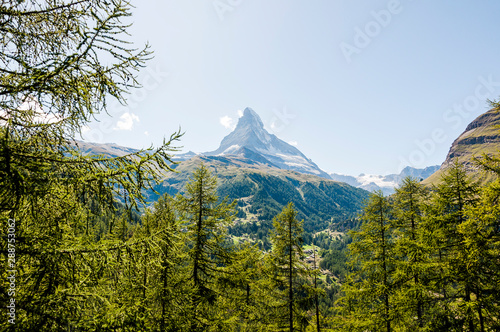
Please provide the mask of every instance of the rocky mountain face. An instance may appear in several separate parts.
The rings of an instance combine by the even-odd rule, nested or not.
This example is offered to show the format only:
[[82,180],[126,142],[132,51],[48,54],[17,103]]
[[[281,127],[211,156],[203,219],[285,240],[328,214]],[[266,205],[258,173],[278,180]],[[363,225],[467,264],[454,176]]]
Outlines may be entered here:
[[224,138],[217,150],[203,154],[207,156],[241,156],[253,161],[257,161],[268,166],[286,170],[296,171],[305,174],[310,174],[329,179],[331,177],[295,147],[281,140],[274,135],[266,131],[262,121],[256,112],[249,108],[246,108],[234,131]]
[[452,144],[445,160],[438,171],[423,182],[429,184],[438,182],[443,172],[451,165],[456,162],[464,165],[467,171],[475,177],[479,178],[480,176],[477,172],[477,167],[473,161],[473,157],[480,157],[483,153],[491,155],[497,154],[500,149],[500,110],[496,109],[492,109],[478,117],[467,126],[465,130]]
[[432,166],[421,169],[412,168],[408,166],[402,170],[399,174],[392,174],[384,176],[380,175],[361,174],[358,176],[352,176],[333,173],[328,174],[333,180],[347,183],[352,186],[372,192],[376,190],[381,190],[386,195],[390,195],[395,192],[395,188],[400,185],[404,178],[411,176],[411,177],[423,180],[430,176],[439,169],[440,166]]

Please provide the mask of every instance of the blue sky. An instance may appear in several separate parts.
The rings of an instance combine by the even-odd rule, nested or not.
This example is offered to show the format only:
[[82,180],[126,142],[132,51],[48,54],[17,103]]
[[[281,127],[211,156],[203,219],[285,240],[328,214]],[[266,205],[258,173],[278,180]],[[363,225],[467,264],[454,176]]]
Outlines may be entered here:
[[202,152],[215,150],[245,107],[251,107],[260,115],[267,129],[282,139],[293,144],[326,171],[354,175],[361,173],[382,174],[395,173],[408,164],[418,168],[442,163],[452,142],[474,118],[488,109],[486,100],[500,97],[500,45],[496,38],[499,28],[500,1],[428,0],[315,0],[213,0],[197,1],[175,0],[136,0],[131,31],[133,41],[139,46],[149,42],[156,57],[138,74],[143,89],[130,92],[129,107],[109,106],[110,117],[102,117],[101,122],[91,124],[85,136],[89,141],[110,142],[137,148],[159,144],[180,126],[186,133],[180,144],[188,151]]

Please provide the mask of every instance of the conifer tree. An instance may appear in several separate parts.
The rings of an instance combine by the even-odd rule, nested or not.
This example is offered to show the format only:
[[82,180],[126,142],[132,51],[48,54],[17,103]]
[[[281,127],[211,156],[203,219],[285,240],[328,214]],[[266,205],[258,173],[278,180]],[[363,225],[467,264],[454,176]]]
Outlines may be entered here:
[[294,207],[293,203],[289,203],[273,220],[273,228],[270,234],[270,238],[272,245],[272,249],[267,257],[270,270],[271,284],[274,289],[274,296],[277,300],[275,310],[277,316],[278,324],[277,328],[281,330],[285,328],[290,331],[294,331],[294,324],[299,322],[304,313],[300,311],[300,303],[305,298],[309,298],[311,294],[302,294],[306,288],[307,279],[310,275],[310,270],[302,259],[304,254],[302,247],[303,221],[296,220],[297,213]]
[[224,302],[220,309],[235,313],[230,318],[233,330],[244,331],[262,331],[267,329],[267,317],[270,313],[265,310],[265,305],[269,300],[268,295],[264,290],[262,286],[263,279],[262,270],[263,270],[262,263],[263,253],[258,249],[256,245],[252,245],[248,242],[238,244],[234,250],[232,260],[227,270],[227,274],[221,276],[219,280],[219,287],[223,293],[222,299]]
[[150,329],[161,331],[186,330],[189,326],[186,318],[190,310],[189,301],[192,289],[188,288],[188,273],[186,261],[187,256],[184,250],[185,233],[181,232],[181,227],[176,209],[175,201],[165,193],[154,205],[152,209],[148,210],[143,218],[143,222],[136,235],[137,239],[144,240],[148,248],[143,257],[148,268],[147,279],[143,286],[147,293],[147,300],[146,305],[151,312]]
[[[120,0],[103,1],[87,0],[69,2],[60,0],[28,1],[3,1],[0,5],[1,24],[0,59],[0,215],[3,226],[8,218],[16,220],[16,249],[19,267],[17,277],[18,287],[15,299],[17,306],[15,328],[21,330],[56,330],[77,328],[83,330],[117,327],[107,319],[116,313],[115,317],[124,317],[119,305],[114,306],[108,294],[110,284],[118,282],[130,259],[129,243],[101,234],[96,244],[93,232],[101,215],[114,215],[116,208],[115,197],[126,191],[129,207],[144,203],[143,190],[151,187],[164,171],[170,169],[170,143],[180,137],[176,133],[159,148],[140,151],[131,155],[115,158],[85,156],[78,149],[77,138],[83,127],[98,114],[106,111],[108,103],[114,99],[124,104],[126,89],[137,87],[136,72],[149,57],[149,49],[136,50],[124,39],[129,26],[122,21],[131,15],[129,2]],[[0,302],[6,303],[6,293],[1,285]],[[120,321],[119,326],[132,326],[136,323]],[[1,250],[1,263],[6,261],[5,250]],[[0,326],[5,329],[8,320],[2,319]],[[111,266],[118,268],[111,272]]]
[[470,303],[471,308],[476,311],[480,331],[500,330],[500,323],[497,319],[500,305],[500,262],[499,258],[500,252],[500,229],[498,220],[500,220],[500,207],[498,203],[500,198],[500,182],[496,181],[484,187],[481,191],[480,199],[477,205],[467,207],[466,213],[467,217],[465,222],[458,226],[458,232],[463,236],[464,256],[463,254],[464,263],[468,272],[471,276],[473,297]]
[[226,268],[230,264],[232,256],[231,251],[226,241],[227,227],[234,219],[236,214],[235,203],[228,203],[226,198],[219,202],[216,194],[217,180],[210,172],[207,167],[202,164],[194,172],[191,179],[186,186],[185,194],[177,197],[180,212],[187,229],[187,252],[189,259],[190,280],[194,289],[191,301],[193,312],[191,330],[215,328],[221,323],[222,319],[220,315],[225,313],[215,311],[217,299],[220,294],[217,284],[220,276],[226,273]]
[[359,231],[351,231],[353,242],[349,245],[350,255],[349,263],[352,271],[348,276],[346,282],[341,286],[345,295],[336,302],[338,316],[337,323],[339,328],[346,331],[357,331],[374,330],[391,332],[392,328],[391,324],[394,317],[394,307],[391,302],[394,291],[394,251],[391,237],[393,231],[391,222],[392,214],[391,207],[387,198],[379,191],[372,194],[362,216],[364,222]]
[[[495,180],[482,188],[479,203],[475,206],[468,206],[467,221],[459,226],[459,231],[464,237],[467,265],[468,269],[475,271],[476,295],[474,302],[478,315],[480,330],[484,331],[489,329],[496,330],[500,329],[500,324],[496,318],[500,300],[498,286],[500,282],[499,278],[500,264],[498,258],[500,254],[500,227],[498,226],[499,214],[498,206],[500,191],[499,179],[500,175],[500,156],[484,154],[482,156],[474,159],[475,163],[488,175],[493,175]],[[496,112],[500,112],[500,101],[490,101],[490,105]]]
[[444,328],[450,328],[454,325],[461,329],[464,324],[470,331],[474,331],[476,326],[472,304],[474,288],[474,282],[473,277],[466,265],[466,249],[463,234],[459,233],[460,225],[467,222],[467,208],[475,206],[477,198],[477,186],[469,180],[462,164],[454,163],[444,174],[441,181],[434,190],[432,220],[427,226],[433,230],[433,236],[429,239],[434,241],[435,251],[440,276],[438,276],[438,291],[442,300],[440,305],[446,309],[445,316],[435,320],[437,324],[441,319]]
[[427,193],[423,186],[415,179],[409,177],[404,179],[400,187],[395,190],[393,213],[395,268],[395,285],[397,293],[395,307],[398,313],[396,317],[399,325],[409,328],[423,329],[427,321],[432,320],[425,311],[432,300],[429,296],[431,289],[429,285],[428,274],[431,267],[430,256],[433,248],[425,244],[423,238],[426,234],[425,223],[425,217]]

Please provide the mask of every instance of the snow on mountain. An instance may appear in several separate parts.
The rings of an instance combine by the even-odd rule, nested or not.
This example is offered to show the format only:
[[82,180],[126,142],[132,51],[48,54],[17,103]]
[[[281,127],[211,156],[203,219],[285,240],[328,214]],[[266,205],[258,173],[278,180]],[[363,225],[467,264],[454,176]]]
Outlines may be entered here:
[[175,154],[172,159],[173,161],[178,162],[188,160],[195,156],[199,155],[195,152],[189,151],[188,152],[179,154]]
[[381,190],[386,195],[390,195],[394,193],[396,188],[400,185],[402,181],[405,177],[409,176],[423,180],[430,176],[439,169],[439,166],[432,166],[422,169],[418,169],[410,167],[405,168],[398,174],[392,174],[384,176],[380,175],[362,174],[358,176],[352,176],[333,173],[329,174],[333,180],[346,183],[350,185],[370,191]]
[[361,186],[368,186],[373,184],[380,187],[388,187],[388,188],[392,187],[392,188],[396,187],[400,184],[398,182],[392,181],[386,177],[381,175],[363,174],[361,174],[361,175],[357,177],[357,181],[361,183]]
[[258,114],[250,108],[246,108],[235,129],[221,141],[219,148],[214,151],[205,153],[205,155],[212,156],[237,155],[244,156],[250,159],[258,158],[259,162],[263,162],[272,166],[283,169],[295,171],[302,173],[315,175],[330,179],[330,176],[309,159],[295,147],[281,140],[274,135],[269,133],[264,129],[264,125]]

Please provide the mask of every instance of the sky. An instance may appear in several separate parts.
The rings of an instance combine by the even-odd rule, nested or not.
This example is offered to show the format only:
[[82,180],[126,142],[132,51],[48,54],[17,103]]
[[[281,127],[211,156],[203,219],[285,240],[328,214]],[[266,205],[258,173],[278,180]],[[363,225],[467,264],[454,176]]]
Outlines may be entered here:
[[178,145],[184,151],[205,152],[217,149],[222,138],[230,133],[243,109],[250,107],[260,115],[267,130],[295,146],[325,171],[351,175],[396,173],[406,166],[421,168],[442,163],[452,143],[473,119],[488,110],[487,100],[500,97],[500,45],[498,41],[500,1],[430,0],[211,0],[197,1],[175,0],[143,0],[134,2],[130,40],[140,47],[148,42],[155,55],[140,72],[138,78],[143,87],[130,92],[126,108],[113,103],[108,107],[109,116],[104,116],[85,129],[84,138],[89,141],[117,144],[137,148],[157,146],[179,128],[185,133]]

